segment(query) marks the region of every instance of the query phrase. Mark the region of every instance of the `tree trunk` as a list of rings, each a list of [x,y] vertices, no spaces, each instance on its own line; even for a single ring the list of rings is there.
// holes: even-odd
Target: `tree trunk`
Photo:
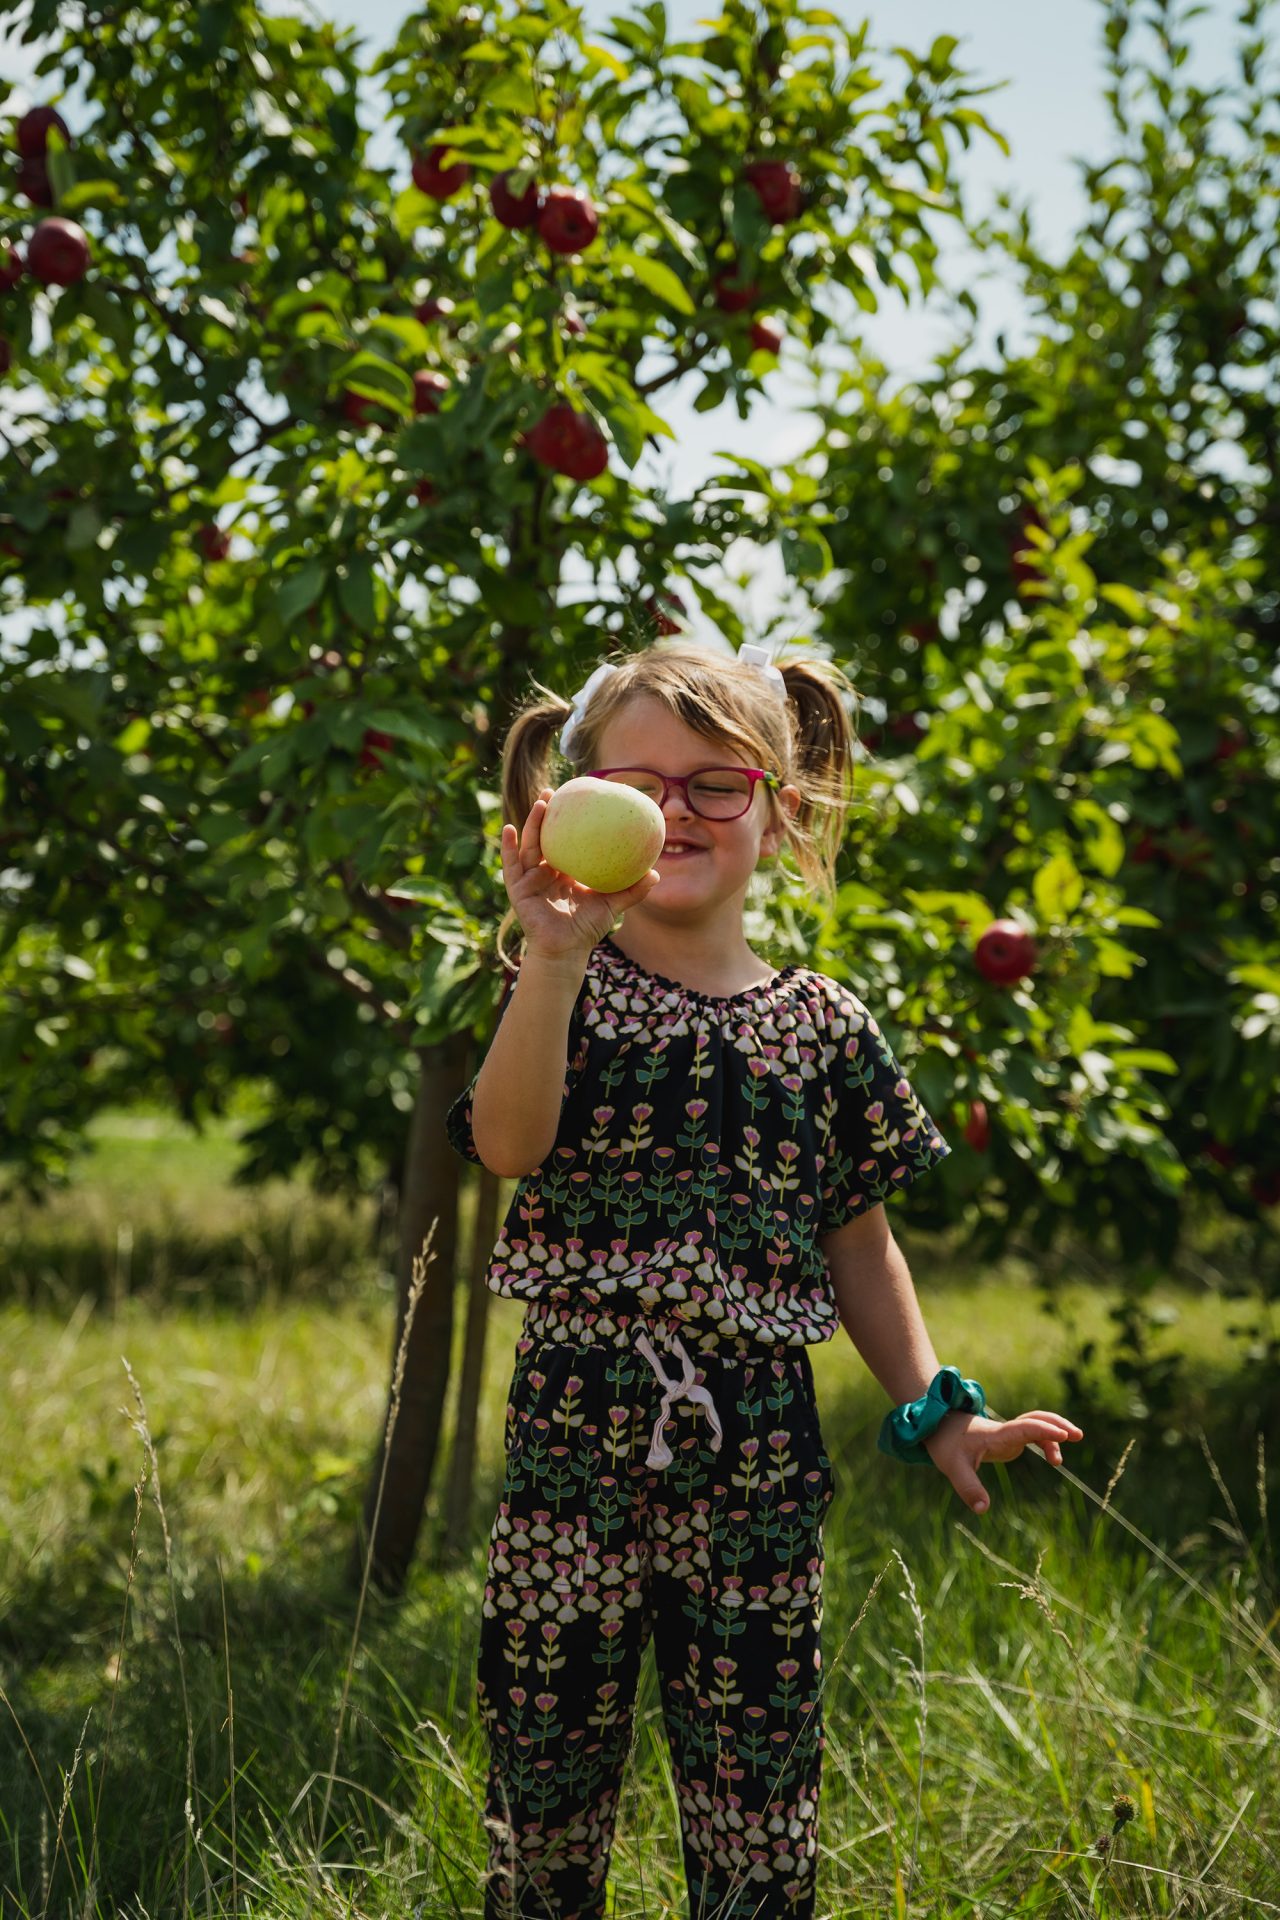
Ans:
[[[366,1551],[370,1552],[370,1582],[390,1595],[402,1592],[417,1540],[438,1447],[451,1358],[460,1161],[446,1139],[442,1121],[450,1105],[467,1083],[472,1040],[465,1032],[424,1050],[402,1181],[397,1310],[392,1374],[405,1322],[414,1265],[435,1219],[429,1268],[408,1341],[398,1410],[390,1392],[381,1442],[369,1484],[348,1572],[354,1586],[362,1579]]]
[[[465,1340],[456,1407],[442,1551],[446,1559],[465,1552],[473,1500],[478,1416],[482,1393],[485,1342],[491,1294],[485,1280],[496,1237],[500,1180],[484,1166],[479,1171],[471,1249],[468,1307]]]

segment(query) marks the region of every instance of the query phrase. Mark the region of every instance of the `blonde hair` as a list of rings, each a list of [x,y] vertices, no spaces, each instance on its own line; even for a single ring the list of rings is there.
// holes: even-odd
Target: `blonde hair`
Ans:
[[[766,788],[771,823],[785,826],[779,857],[791,852],[805,889],[827,908],[835,893],[835,867],[853,794],[855,688],[838,666],[810,656],[776,660],[786,687],[785,705],[758,667],[682,640],[659,642],[611,660],[616,670],[596,689],[573,734],[567,758],[558,754],[558,737],[572,710],[571,700],[535,682],[537,693],[518,710],[504,741],[502,765],[503,819],[515,824],[518,835],[542,788],[560,782],[550,777],[552,756],[574,776],[589,772],[598,760],[598,744],[610,721],[628,701],[644,695],[659,701],[681,722],[713,743],[747,754],[749,762],[778,772],[780,783],[797,787],[802,798],[793,819]],[[515,964],[504,951],[504,938],[518,919],[510,906],[497,929],[497,956],[508,970]]]

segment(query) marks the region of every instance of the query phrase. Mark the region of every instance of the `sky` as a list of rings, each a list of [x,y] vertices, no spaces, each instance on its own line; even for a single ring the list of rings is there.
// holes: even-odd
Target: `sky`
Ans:
[[[1009,140],[1010,156],[980,134],[957,159],[970,214],[990,213],[1002,188],[1030,206],[1034,237],[1049,256],[1066,249],[1085,212],[1080,162],[1096,163],[1113,150],[1114,137],[1103,93],[1105,78],[1101,0],[1057,0],[1055,5],[1014,0],[873,0],[872,5],[824,0],[851,28],[868,19],[879,70],[895,85],[905,69],[889,52],[897,44],[924,53],[940,33],[959,36],[955,59],[973,76],[970,85],[1000,88],[974,103]],[[777,465],[800,454],[812,438],[814,421],[804,408],[811,391],[789,364],[787,350],[746,423],[730,403],[704,415],[692,411],[697,380],[665,390],[659,407],[676,437],[645,457],[638,474],[683,496],[716,470],[719,452],[748,453]],[[935,354],[956,335],[956,324],[940,301],[907,305],[889,290],[879,313],[858,318],[864,342],[902,382],[927,373]],[[1020,297],[1009,279],[977,277],[990,271],[947,232],[951,223],[941,218],[932,225],[944,281],[971,286],[982,313],[974,352],[995,354],[995,336],[1003,329],[1012,345],[1026,334]],[[388,45],[409,9],[401,0],[268,0],[271,12],[308,11],[358,29],[370,57]],[[1188,29],[1194,50],[1189,72],[1202,87],[1229,80],[1236,71],[1236,6],[1210,0]],[[804,614],[786,586],[778,553],[742,543],[730,555],[730,575],[754,569],[754,581],[742,593],[728,592],[754,623],[782,605]],[[408,161],[391,126],[378,127],[376,102],[365,108],[372,163],[405,170]],[[696,37],[699,22],[715,12],[707,0],[667,0],[671,36]],[[39,51],[19,48],[0,31],[0,76],[21,86]],[[597,34],[614,14],[631,12],[631,0],[587,0],[586,21]],[[1188,0],[1174,0],[1180,17]]]

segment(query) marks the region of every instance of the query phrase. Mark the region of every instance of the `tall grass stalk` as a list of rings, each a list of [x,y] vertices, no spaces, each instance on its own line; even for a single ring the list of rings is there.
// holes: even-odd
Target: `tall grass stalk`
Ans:
[[[219,1554],[217,1562],[227,1696],[228,1764],[231,1860],[230,1864],[232,1891],[232,1914],[239,1914],[238,1864],[235,1744],[234,1695],[232,1679],[225,1585],[222,1559]]]
[[[86,1877],[86,1892],[82,1910],[86,1918],[91,1914],[98,1861],[99,1821],[96,1808],[101,1806],[107,1775],[121,1674],[123,1670],[128,1619],[136,1574],[139,1536],[146,1485],[149,1474],[149,1458],[144,1447],[142,1467],[134,1483],[134,1515],[131,1530],[121,1617],[115,1655],[109,1669],[111,1688],[108,1706],[107,1723],[98,1776],[96,1804],[91,1823],[90,1859]]]
[[[163,1500],[158,1457],[152,1436],[142,1391],[128,1360],[124,1358],[122,1362],[133,1393],[137,1411],[130,1419],[143,1444],[151,1474],[152,1496],[160,1520],[186,1733],[186,1789],[183,1872],[183,1916],[190,1911],[190,1856],[194,1847],[203,1874],[206,1917],[213,1915],[213,1889],[202,1847],[202,1828],[198,1825],[199,1797],[196,1777],[194,1726],[189,1698],[187,1668],[182,1638],[171,1537]]]
[[[64,1848],[63,1838],[66,1819],[76,1776],[82,1756],[91,1713],[86,1715],[70,1768],[65,1775],[61,1801],[58,1812],[53,1851],[53,1869],[55,1872],[58,1852]],[[52,1870],[46,1877],[41,1920],[46,1920],[52,1892],[53,1876]]]
[[[409,1344],[416,1313],[426,1284],[429,1268],[436,1257],[431,1248],[439,1222],[438,1216],[432,1222],[418,1254],[414,1258],[403,1323],[394,1362],[388,1419],[382,1450],[378,1483],[365,1549],[362,1573],[338,1711],[313,1861],[316,1879],[326,1884],[321,1858],[332,1800],[332,1795],[364,1612],[371,1576],[371,1569],[391,1451],[391,1444],[399,1415]]]
[[[919,1656],[918,1663],[910,1667],[918,1698],[917,1732],[918,1752],[912,1845],[903,1892],[903,1920],[909,1911],[919,1859],[919,1839],[923,1802],[927,1723],[927,1693],[924,1636],[924,1620],[913,1578],[905,1560],[895,1547],[893,1553],[902,1571],[906,1584],[902,1597],[907,1600],[915,1624]]]

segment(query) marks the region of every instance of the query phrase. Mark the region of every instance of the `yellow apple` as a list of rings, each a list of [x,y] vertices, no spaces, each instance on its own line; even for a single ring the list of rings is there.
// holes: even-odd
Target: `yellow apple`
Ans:
[[[595,891],[605,894],[626,891],[648,873],[663,848],[667,832],[663,812],[652,798],[629,786],[584,776],[569,779],[552,794],[543,817],[540,836],[542,854],[551,866]]]

